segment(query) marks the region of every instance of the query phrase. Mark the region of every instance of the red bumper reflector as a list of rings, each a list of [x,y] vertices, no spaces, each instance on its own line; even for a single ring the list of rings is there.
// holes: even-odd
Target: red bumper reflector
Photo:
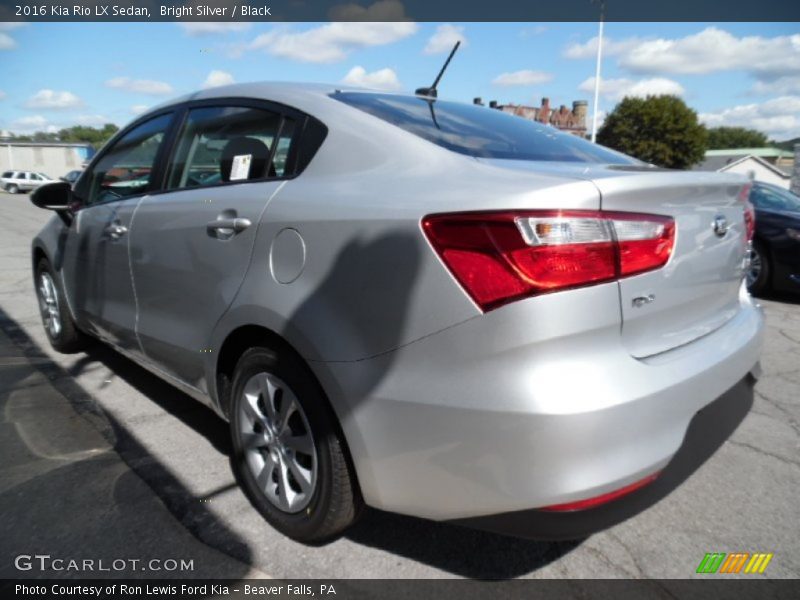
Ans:
[[[584,510],[602,505],[630,494],[639,489],[653,482],[660,476],[661,472],[656,472],[643,479],[616,490],[594,497],[577,501],[549,506],[540,508],[539,510],[553,512],[568,512]]]

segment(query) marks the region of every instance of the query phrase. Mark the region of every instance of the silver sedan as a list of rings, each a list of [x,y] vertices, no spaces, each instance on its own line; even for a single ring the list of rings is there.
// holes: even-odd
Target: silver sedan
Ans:
[[[676,452],[694,415],[758,366],[764,319],[742,284],[754,223],[745,180],[731,175],[660,170],[552,128],[487,108],[437,99],[313,85],[262,83],[208,89],[158,107],[123,129],[91,162],[72,189],[64,182],[41,187],[31,201],[57,213],[33,241],[33,267],[44,324],[55,349],[79,352],[88,336],[101,340],[212,408],[231,424],[233,469],[256,509],[283,533],[304,542],[330,539],[354,521],[363,505],[433,519],[467,519],[531,509],[543,512],[584,512],[621,498],[655,479]]]

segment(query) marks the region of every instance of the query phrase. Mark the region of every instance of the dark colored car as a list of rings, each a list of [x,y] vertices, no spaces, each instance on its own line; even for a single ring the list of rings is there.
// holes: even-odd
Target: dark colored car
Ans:
[[[65,175],[60,178],[60,180],[73,184],[77,181],[82,172],[81,170],[72,170]]]
[[[758,294],[770,288],[779,290],[800,292],[800,197],[787,190],[774,185],[754,181],[749,198],[755,209],[756,219],[756,228],[750,264],[747,274],[747,283],[751,292]]]

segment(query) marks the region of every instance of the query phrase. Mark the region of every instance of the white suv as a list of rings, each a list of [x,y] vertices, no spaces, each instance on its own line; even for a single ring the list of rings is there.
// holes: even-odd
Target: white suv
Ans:
[[[0,180],[0,187],[4,190],[10,193],[17,193],[21,191],[30,191],[37,188],[45,183],[52,181],[52,179],[43,173],[24,171],[7,171],[2,173]]]

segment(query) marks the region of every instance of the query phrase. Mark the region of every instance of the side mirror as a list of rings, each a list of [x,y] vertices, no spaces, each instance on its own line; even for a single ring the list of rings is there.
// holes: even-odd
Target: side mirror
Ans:
[[[55,211],[64,224],[68,227],[72,224],[74,210],[79,206],[73,199],[71,185],[67,182],[59,181],[55,181],[40,186],[31,193],[30,200],[33,204],[39,208]]]
[[[70,211],[72,199],[71,186],[68,182],[56,181],[39,186],[33,191],[30,197],[30,201],[39,208],[57,211]]]

